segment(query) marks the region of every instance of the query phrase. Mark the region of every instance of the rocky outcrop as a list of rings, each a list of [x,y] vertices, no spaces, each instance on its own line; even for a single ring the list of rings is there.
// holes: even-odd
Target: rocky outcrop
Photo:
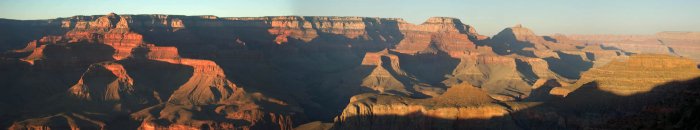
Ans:
[[[577,50],[576,43],[570,43],[563,40],[559,41],[550,39],[552,37],[544,37],[536,35],[533,31],[520,25],[516,25],[516,26],[504,29],[493,37],[488,43],[493,47],[495,52],[502,55],[515,54],[531,57],[537,57],[542,58],[556,56],[552,51],[573,50]],[[560,39],[566,39],[563,37],[557,37]],[[549,40],[544,38],[550,38]]]
[[[494,128],[513,129],[518,128],[508,115],[508,111],[505,107],[492,103],[493,101],[486,93],[476,88],[466,84],[450,87],[444,94],[437,97],[428,99],[413,99],[386,95],[366,94],[354,96],[351,100],[351,102],[335,120],[335,126],[331,129],[403,129],[407,128],[420,129],[465,129]],[[481,121],[479,120],[497,119],[490,121]]]
[[[580,80],[571,85],[561,84],[551,80],[544,83],[534,91],[540,94],[531,96],[529,100],[534,101],[544,101],[544,103],[512,113],[513,118],[519,121],[521,125],[528,128],[549,129],[571,128],[580,129],[604,129],[622,127],[628,128],[633,126],[646,128],[667,127],[666,125],[647,125],[666,123],[666,121],[658,121],[677,117],[657,116],[688,110],[680,105],[690,105],[694,103],[687,103],[688,99],[678,100],[679,96],[695,95],[690,93],[697,93],[697,87],[693,87],[700,75],[700,71],[692,60],[678,57],[656,54],[640,54],[631,56],[627,59],[617,59],[604,66],[592,69],[584,74]],[[639,116],[655,122],[648,122],[639,120]],[[690,127],[677,125],[673,127]],[[675,120],[679,122],[685,121]],[[647,122],[642,124],[639,122]]]
[[[380,93],[393,93],[401,95],[411,95],[411,92],[408,91],[406,86],[410,84],[405,84],[399,80],[408,76],[408,74],[401,69],[399,62],[399,57],[395,55],[389,54],[388,49],[380,52],[374,53],[367,53],[364,58],[362,64],[368,66],[374,66],[374,68],[362,81],[361,86],[369,88],[376,91]]]
[[[604,66],[590,70],[584,73],[579,81],[569,89],[575,90],[587,83],[594,82],[597,84],[597,88],[601,90],[623,96],[648,92],[656,86],[668,82],[675,80],[688,80],[700,76],[700,70],[697,69],[696,63],[691,60],[666,55],[650,54],[640,54],[631,56],[627,59],[618,59],[611,62]]]
[[[478,56],[463,57],[448,79],[443,82],[449,86],[465,83],[469,83],[480,87],[491,94],[498,99],[503,100],[512,100],[519,99],[526,96],[530,91],[530,85],[521,75],[517,67],[528,67],[526,66],[517,66],[515,58],[493,55],[480,55]],[[531,67],[526,69],[532,69]]]
[[[0,55],[1,76],[14,81],[0,80],[0,86],[10,86],[0,94],[0,126],[14,124],[13,128],[43,127],[56,129],[71,128],[94,129],[289,129],[315,119],[326,123],[336,116],[335,129],[361,129],[365,128],[398,129],[408,127],[420,129],[539,128],[529,126],[545,119],[546,126],[565,126],[587,121],[560,111],[579,110],[557,102],[579,102],[572,97],[590,97],[575,87],[595,81],[604,85],[601,89],[637,95],[646,91],[637,91],[636,82],[655,84],[680,78],[666,75],[681,73],[666,69],[681,65],[687,68],[694,65],[686,61],[680,62],[669,57],[658,60],[618,63],[632,53],[642,53],[666,50],[670,55],[695,58],[695,33],[661,33],[652,38],[639,40],[646,43],[633,43],[637,37],[603,39],[601,42],[580,40],[580,37],[563,35],[539,36],[531,30],[521,26],[508,28],[492,38],[478,34],[473,26],[467,25],[456,18],[434,17],[417,26],[397,18],[296,16],[252,17],[233,17],[162,15],[119,15],[111,13],[107,15],[82,16],[32,21],[0,20],[0,32],[25,31],[0,36],[1,50],[14,50]],[[633,64],[661,65],[653,69],[625,69],[639,67]],[[332,124],[314,123],[306,127],[327,128]],[[621,41],[626,44],[614,45],[608,41]],[[643,76],[650,73],[663,74],[649,77]],[[695,70],[683,69],[690,74]]]
[[[403,40],[396,45],[395,51],[402,53],[409,54],[417,53],[417,52],[425,50],[435,45],[439,50],[446,52],[452,56],[457,58],[463,55],[477,52],[476,46],[473,41],[485,39],[487,37],[477,34],[471,26],[463,24],[460,20],[454,18],[438,17],[429,18],[429,19],[421,25],[413,25],[405,22],[399,24],[399,30],[402,31],[403,36]]]
[[[134,82],[132,78],[126,73],[126,69],[121,65],[117,63],[101,63],[99,64],[93,64],[83,75],[76,85],[72,86],[69,90],[70,94],[80,99],[94,101],[120,101],[125,100],[126,102],[139,102],[135,99],[131,99],[131,101],[128,101],[128,98],[133,98],[137,97],[135,94]]]

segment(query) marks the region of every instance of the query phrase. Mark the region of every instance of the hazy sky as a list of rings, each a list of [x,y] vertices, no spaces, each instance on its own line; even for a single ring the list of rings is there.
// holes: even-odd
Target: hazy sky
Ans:
[[[557,33],[576,34],[651,34],[661,31],[700,31],[700,0],[266,0],[210,0],[206,1],[184,0],[0,0],[0,18],[21,19],[45,19],[78,15],[88,15],[105,14],[112,12],[119,14],[170,14],[193,15],[216,15],[222,17],[298,15],[309,16],[351,16],[396,17],[403,18],[410,22],[418,24],[433,16],[443,16],[459,18],[466,24],[474,25],[479,33],[492,35],[507,27],[520,23],[541,35]]]

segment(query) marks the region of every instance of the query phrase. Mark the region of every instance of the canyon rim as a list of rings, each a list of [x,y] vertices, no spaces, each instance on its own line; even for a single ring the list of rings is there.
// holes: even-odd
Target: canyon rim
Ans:
[[[281,129],[285,130],[428,129],[698,129],[700,90],[700,30],[681,31],[665,30],[647,34],[612,34],[540,33],[528,24],[515,24],[502,27],[494,33],[481,33],[480,26],[455,17],[432,16],[417,25],[402,17],[348,16],[341,14],[328,16],[294,15],[238,17],[209,15],[133,14],[103,12],[99,15],[78,14],[40,20],[15,18],[9,13],[0,14],[0,107],[0,128],[13,130],[66,129],[138,129],[143,130],[188,129]],[[546,25],[533,24],[539,29]]]

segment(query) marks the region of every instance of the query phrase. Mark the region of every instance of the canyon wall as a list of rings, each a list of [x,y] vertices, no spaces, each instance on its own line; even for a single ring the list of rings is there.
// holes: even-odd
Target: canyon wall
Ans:
[[[433,17],[420,24],[412,24],[398,18],[297,16],[235,17],[164,15],[119,15],[111,13],[106,15],[82,16],[30,21],[0,19],[0,49],[0,66],[3,90],[0,94],[0,126],[12,129],[48,128],[57,129],[290,129],[312,121],[322,121],[303,126],[320,126],[331,129],[392,129],[413,128],[476,129],[495,128],[504,129],[539,128],[527,124],[537,124],[562,128],[590,120],[560,112],[577,109],[564,107],[559,102],[585,102],[576,100],[590,82],[600,83],[600,89],[616,94],[637,95],[653,91],[654,86],[634,86],[638,83],[659,84],[673,80],[684,80],[692,78],[697,70],[697,33],[666,32],[651,36],[604,36],[570,35],[540,36],[521,24],[505,29],[492,38],[478,34],[475,28],[454,18]],[[658,53],[672,56],[648,55],[639,53]]]

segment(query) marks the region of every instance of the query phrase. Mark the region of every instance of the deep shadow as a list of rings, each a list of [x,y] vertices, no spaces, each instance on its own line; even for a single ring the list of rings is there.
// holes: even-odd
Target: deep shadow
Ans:
[[[558,40],[557,39],[550,36],[543,36],[543,37],[546,41],[555,42],[553,43],[558,43]]]
[[[500,55],[504,55],[515,54],[531,57],[535,57],[534,53],[531,51],[527,51],[523,49],[527,48],[531,48],[535,47],[534,43],[519,41],[517,39],[511,28],[507,28],[497,34],[491,39],[484,43],[488,43],[492,48],[493,46],[493,51]]]
[[[391,60],[389,57],[385,56],[381,56],[381,58],[380,59],[382,64],[380,66],[386,70],[390,73],[392,77],[396,78],[407,90],[412,91],[412,87],[408,87],[411,86],[412,86],[412,84],[408,78],[399,74],[393,69],[396,67],[392,67],[392,64],[398,64],[393,62],[396,62]],[[407,96],[411,96],[409,95],[404,95],[403,93],[394,91],[391,91],[386,93],[391,93],[399,95]]]
[[[610,46],[602,45],[603,44],[599,45],[602,49],[607,50],[623,50],[614,46]]]
[[[134,80],[134,86],[137,90],[139,94],[148,97],[150,104],[156,104],[160,102],[166,102],[170,98],[171,94],[192,77],[194,69],[189,66],[174,64],[152,60],[127,59],[118,62],[127,70],[128,75]],[[154,91],[158,93],[158,95],[154,95]]]
[[[9,50],[20,49],[24,47],[33,40],[37,40],[44,36],[51,35],[61,35],[68,31],[68,29],[61,28],[61,22],[49,22],[49,20],[16,20],[4,19],[0,18],[0,28],[2,28],[0,31],[0,41],[2,42],[0,45],[0,53],[4,52]],[[64,18],[60,18],[56,20],[59,21]]]
[[[532,90],[529,96],[522,101],[531,102],[544,102],[555,101],[563,99],[563,97],[562,96],[552,95],[551,96],[550,91],[556,87],[561,87],[562,85],[554,79],[550,79],[545,82],[542,86],[536,86],[540,88]]]
[[[400,31],[398,27],[399,22],[395,20],[379,19],[370,19],[366,18],[362,20],[365,24],[365,30],[371,38],[372,42],[368,43],[368,47],[364,47],[364,52],[375,52],[380,51],[385,48],[389,48],[397,44],[404,39],[404,35]],[[374,24],[376,23],[382,23],[380,24]]]
[[[34,61],[34,65],[30,65],[25,62],[15,63],[9,67],[19,70],[25,69],[15,75],[16,81],[6,82],[12,86],[4,86],[5,92],[2,97],[8,97],[6,103],[0,100],[0,104],[4,103],[13,106],[4,110],[0,113],[3,118],[11,118],[11,119],[0,121],[0,125],[9,125],[6,121],[16,121],[19,119],[45,114],[47,109],[64,105],[62,104],[56,105],[57,97],[61,97],[58,95],[64,95],[68,89],[76,83],[91,64],[101,62],[114,60],[112,56],[115,52],[115,49],[108,45],[96,43],[79,42],[77,43],[62,43],[46,45],[43,51],[43,57]],[[13,73],[13,71],[8,71],[7,75]],[[57,111],[64,110],[59,108]],[[3,63],[8,64],[13,62]]]
[[[578,55],[569,54],[557,51],[558,56],[560,57],[558,59],[552,57],[544,58],[545,61],[547,61],[550,70],[564,77],[572,79],[579,79],[581,74],[589,69],[593,66],[593,63],[585,60],[580,56]]]
[[[521,73],[527,82],[531,84],[535,82],[535,81],[540,78],[534,72],[531,65],[528,63],[520,59],[516,59],[515,61],[516,65],[516,70]]]
[[[34,106],[41,103],[49,97],[59,94],[63,94],[69,88],[76,83],[91,64],[101,62],[114,60],[112,56],[115,52],[113,48],[105,44],[91,43],[83,43],[57,44],[47,45],[43,52],[43,58],[34,61],[34,64],[29,71],[25,72],[23,75],[19,75],[21,79],[12,89],[17,91],[12,94],[15,100],[22,101],[28,106]],[[28,109],[40,109],[38,108],[25,108]],[[33,101],[28,103],[25,101]]]
[[[335,116],[339,115],[349,102],[350,97],[362,93],[369,92],[374,93],[378,93],[376,91],[361,87],[362,80],[369,75],[376,66],[361,66],[344,73],[340,73],[341,78],[339,80],[337,84],[326,85],[326,83],[318,82],[318,84],[312,84],[309,86],[319,86],[315,89],[308,89],[307,92],[314,95],[311,100],[319,104],[303,104],[305,110],[310,120],[319,120],[328,122],[332,121]],[[320,76],[314,78],[323,79],[325,77]]]
[[[597,60],[596,59],[595,54],[590,52],[585,52],[586,56],[588,59],[588,60],[593,61]]]
[[[17,114],[16,109],[13,109],[9,106],[18,106],[26,101],[21,100],[17,100],[15,96],[20,93],[12,86],[17,85],[18,81],[23,74],[29,70],[31,66],[27,63],[19,60],[20,59],[10,59],[0,58],[0,75],[0,89],[4,90],[0,92],[0,110],[0,128],[8,128],[12,120],[20,117],[21,115]]]
[[[522,120],[533,120],[538,123],[529,123],[525,128],[545,128],[556,125],[556,126],[577,129],[585,128],[594,129],[663,129],[667,128],[682,129],[698,129],[696,125],[700,120],[696,117],[687,118],[688,111],[698,111],[697,103],[700,91],[700,78],[696,78],[688,81],[675,81],[667,83],[654,87],[651,91],[627,96],[622,96],[598,89],[599,86],[597,82],[590,82],[585,84],[580,88],[571,93],[562,100],[557,102],[549,102],[542,105],[514,113]],[[536,118],[532,118],[534,113],[546,113],[546,111],[556,111],[559,118],[547,118],[544,120]],[[557,121],[565,118],[565,122]]]
[[[416,77],[421,82],[427,83],[435,87],[446,88],[446,86],[441,82],[447,79],[446,75],[450,75],[460,62],[460,60],[452,57],[444,51],[437,50],[435,44],[431,42],[430,47],[437,51],[430,53],[419,53],[412,55],[392,52],[392,54],[398,55],[400,64],[403,70],[412,75]]]

